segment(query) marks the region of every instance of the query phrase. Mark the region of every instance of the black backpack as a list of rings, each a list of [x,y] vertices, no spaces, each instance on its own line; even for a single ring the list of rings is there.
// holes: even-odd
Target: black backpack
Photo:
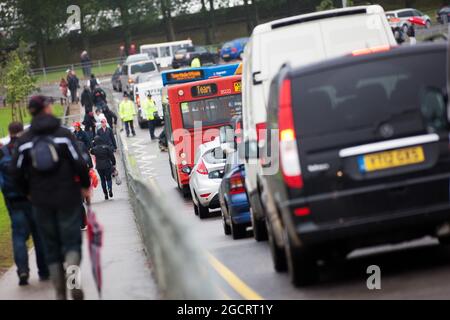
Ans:
[[[0,187],[5,198],[11,199],[23,197],[23,194],[19,190],[16,185],[10,173],[8,172],[11,164],[12,158],[11,153],[7,145],[1,148],[2,156],[0,160],[0,168],[2,169],[0,173]]]
[[[46,136],[38,136],[33,139],[33,145],[30,151],[31,162],[34,169],[40,172],[47,172],[55,170],[58,166],[60,158],[58,152],[58,148],[53,139],[53,137],[45,135]]]

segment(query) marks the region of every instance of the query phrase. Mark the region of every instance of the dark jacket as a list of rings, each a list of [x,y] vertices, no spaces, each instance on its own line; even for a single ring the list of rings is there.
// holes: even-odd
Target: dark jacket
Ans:
[[[113,123],[115,125],[117,125],[117,122],[118,118],[116,114],[108,107],[107,107],[103,109],[103,112],[106,118],[108,123],[111,128],[113,127]]]
[[[95,132],[96,125],[96,121],[94,116],[93,115],[89,115],[89,113],[86,113],[83,120],[82,124],[85,126],[85,130]]]
[[[112,148],[104,143],[102,139],[98,137],[96,137],[95,142],[96,146],[95,147],[91,149],[91,154],[95,156],[96,164],[96,169],[98,170],[111,169],[115,166],[116,162]]]
[[[69,90],[75,90],[79,88],[79,80],[77,76],[73,75],[72,75],[67,78],[68,83],[68,86]]]
[[[102,139],[104,143],[111,147],[114,150],[118,149],[117,148],[116,140],[115,139],[114,134],[111,128],[106,127],[105,129],[101,128],[97,129],[96,135]]]
[[[106,104],[107,102],[106,98],[106,94],[104,90],[100,88],[96,88],[92,93],[93,98],[93,102],[95,106],[100,106],[98,105]]]
[[[93,168],[93,165],[92,158],[91,158],[89,150],[87,149],[85,145],[82,141],[78,140],[77,143],[77,145],[83,156],[83,157],[85,160],[89,169]]]
[[[78,140],[82,142],[88,150],[90,149],[92,145],[89,136],[86,131],[85,131],[81,129],[79,131],[75,131],[74,134],[77,139]]]
[[[15,146],[18,138],[13,137],[9,143],[0,149],[0,178],[2,181],[2,192],[6,202],[10,205],[11,203],[28,201],[25,194],[23,194],[15,182],[12,174],[11,165],[12,160],[11,157],[14,151]]]
[[[88,89],[84,89],[81,95],[81,103],[84,108],[86,113],[91,112],[93,108],[93,102],[91,93]]]
[[[18,139],[12,163],[15,180],[22,192],[30,196],[33,205],[58,209],[63,209],[69,206],[79,206],[81,202],[81,188],[89,188],[90,184],[90,180],[87,165],[77,145],[76,140],[69,130],[61,126],[60,120],[53,116],[49,115],[40,115],[33,118],[30,128]],[[39,135],[52,136],[56,145],[59,158],[58,166],[53,172],[40,172],[34,169],[31,163],[30,151],[32,150],[33,140]]]

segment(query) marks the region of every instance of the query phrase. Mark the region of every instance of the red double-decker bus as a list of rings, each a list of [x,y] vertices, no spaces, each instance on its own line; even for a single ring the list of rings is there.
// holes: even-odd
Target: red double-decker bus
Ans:
[[[200,144],[211,141],[219,136],[219,128],[230,124],[231,117],[242,114],[241,81],[241,75],[216,78],[178,85],[169,86],[168,91],[169,103],[165,110],[165,123],[169,149],[169,157],[172,175],[179,187],[186,196],[189,192],[189,174],[187,168],[192,168],[195,163],[195,151]]]

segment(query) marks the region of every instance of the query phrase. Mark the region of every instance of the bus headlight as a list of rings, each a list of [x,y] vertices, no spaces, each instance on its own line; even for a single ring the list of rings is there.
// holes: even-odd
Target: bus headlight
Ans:
[[[185,157],[186,159],[186,154],[185,153],[181,153],[180,156],[180,157],[184,159]]]

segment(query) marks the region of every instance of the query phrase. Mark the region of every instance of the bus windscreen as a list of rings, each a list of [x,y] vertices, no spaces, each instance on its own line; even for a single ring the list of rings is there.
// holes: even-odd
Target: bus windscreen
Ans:
[[[242,98],[241,94],[236,94],[234,95],[230,95],[200,100],[186,102],[182,102],[180,105],[184,128],[189,129],[194,128],[195,122],[201,122],[201,126],[208,126],[217,125],[229,122],[232,117],[237,115],[241,115],[242,111]]]

